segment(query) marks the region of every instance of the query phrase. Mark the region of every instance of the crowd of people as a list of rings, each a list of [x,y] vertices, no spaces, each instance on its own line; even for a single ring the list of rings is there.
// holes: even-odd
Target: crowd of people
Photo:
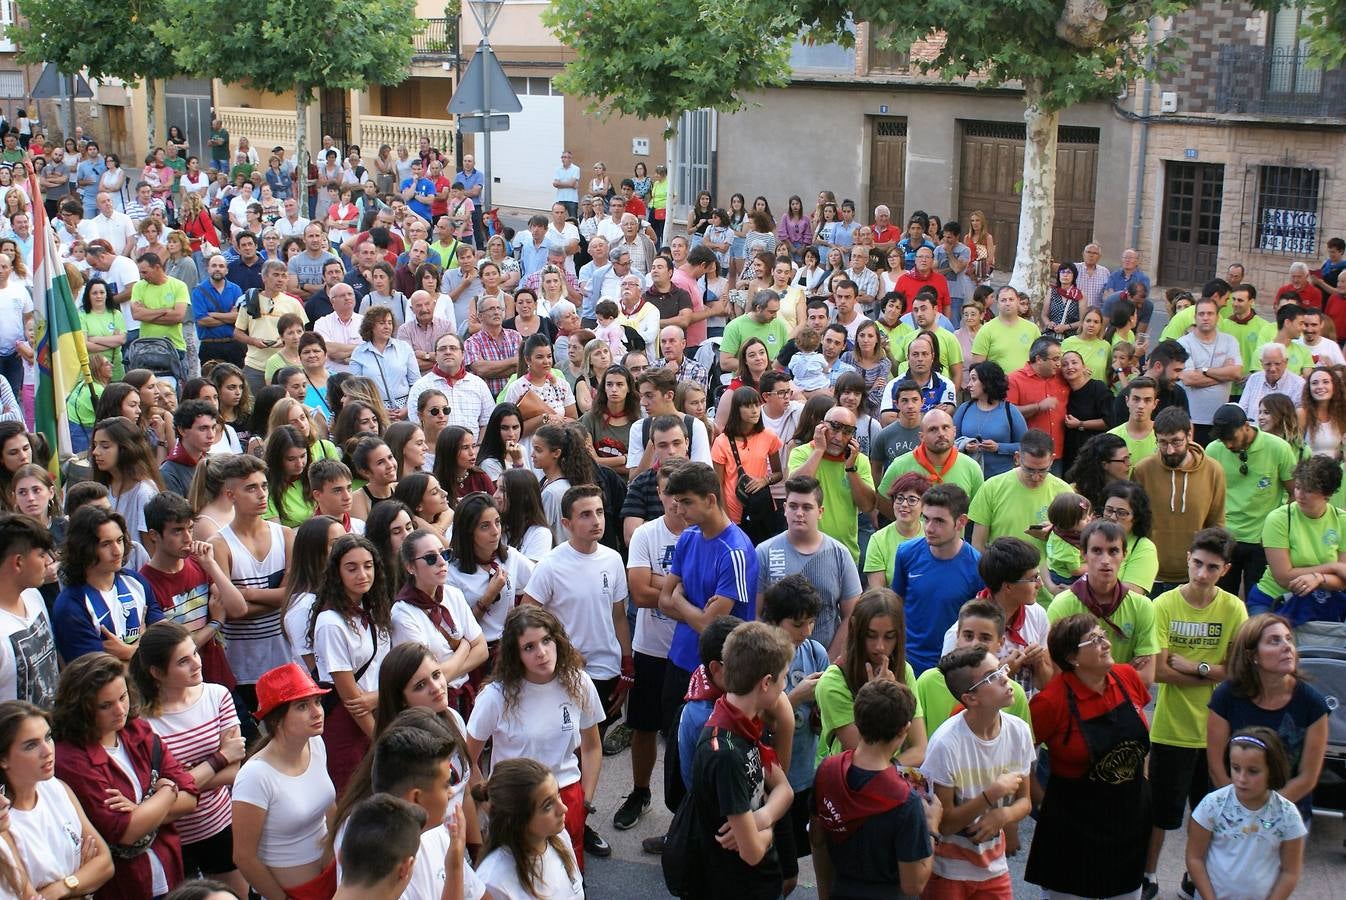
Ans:
[[[612,854],[602,829],[633,830],[651,807],[660,736],[670,829],[644,839],[678,896],[779,898],[794,889],[802,857],[812,856],[821,896],[1012,897],[1007,857],[1027,852],[1027,880],[1051,897],[1154,897],[1165,834],[1187,828],[1182,897],[1288,897],[1296,886],[1328,733],[1328,701],[1298,673],[1295,628],[1346,618],[1342,450],[1346,439],[1345,244],[1335,237],[1320,267],[1296,263],[1265,319],[1239,265],[1199,290],[1156,297],[1133,249],[1109,272],[1096,245],[1058,265],[1046,297],[994,285],[997,245],[982,211],[963,224],[915,212],[901,229],[883,205],[862,225],[851,200],[789,198],[778,221],[765,198],[697,196],[685,229],[667,227],[667,171],[585,175],[567,152],[555,173],[556,203],[515,235],[479,208],[481,173],[430,148],[381,147],[372,162],[324,138],[306,207],[281,147],[266,160],[215,122],[207,167],[172,140],[130,178],[90,140],[4,149],[0,177],[0,871],[0,897],[460,898],[583,897],[586,862]],[[66,398],[73,454],[34,432],[32,253],[48,213],[83,322],[93,379]],[[600,778],[630,786],[616,810],[595,807]],[[629,750],[629,772],[604,761]]]

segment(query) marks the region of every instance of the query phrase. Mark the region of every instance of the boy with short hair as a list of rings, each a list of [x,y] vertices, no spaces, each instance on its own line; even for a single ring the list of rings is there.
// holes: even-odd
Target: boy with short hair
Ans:
[[[1029,727],[1022,720],[1003,714],[1014,699],[1007,668],[984,646],[977,645],[948,653],[938,663],[950,692],[962,702],[965,710],[950,717],[931,735],[922,771],[944,809],[939,828],[942,839],[936,848],[933,874],[923,896],[934,898],[976,897],[1013,899],[1013,890],[1006,860],[1005,826],[1022,820],[1030,811],[1029,777],[1036,755]]]
[[[861,741],[855,749],[825,759],[818,768],[812,797],[834,875],[830,888],[833,896],[920,895],[929,880],[934,852],[929,831],[938,828],[943,809],[940,803],[911,788],[892,762],[901,749],[917,706],[909,688],[894,681],[874,681],[863,685],[854,698],[854,714]]]
[[[763,622],[748,622],[733,630],[724,646],[724,694],[716,702],[698,741],[693,766],[691,796],[699,826],[692,839],[699,845],[704,881],[703,896],[712,900],[774,900],[781,895],[783,884],[780,864],[773,844],[774,824],[789,812],[794,795],[775,753],[762,743],[762,714],[772,709],[781,697],[793,649],[782,631]],[[718,841],[722,830],[731,837],[736,849],[728,850]]]
[[[205,680],[234,690],[236,682],[222,646],[216,637],[227,619],[245,615],[248,607],[241,593],[217,563],[211,543],[193,540],[191,529],[195,516],[189,503],[176,493],[166,492],[155,496],[145,507],[145,524],[154,553],[139,572],[150,585],[166,617],[187,628],[198,648]]]
[[[426,817],[424,809],[404,800],[384,794],[375,794],[357,804],[347,821],[340,854],[341,882],[333,900],[384,900],[402,895],[412,876]]]
[[[954,645],[948,652],[979,646],[984,647],[1000,660],[1004,644],[1005,616],[1000,606],[988,599],[976,598],[963,604],[959,613],[959,619],[953,630],[955,637]],[[921,674],[917,679],[915,692],[920,708],[924,711],[926,729],[932,733],[956,712],[962,709],[961,703],[950,691],[942,671],[937,666]],[[1010,680],[1014,698],[1007,711],[1032,727],[1027,697],[1023,688],[1017,681]]]
[[[1239,597],[1217,586],[1231,565],[1234,548],[1233,537],[1224,528],[1208,528],[1195,533],[1187,554],[1189,582],[1153,598],[1155,629],[1159,650],[1155,659],[1155,679],[1160,685],[1152,722],[1149,776],[1153,788],[1154,820],[1146,869],[1146,882],[1157,885],[1157,865],[1167,831],[1182,828],[1186,804],[1194,808],[1212,788],[1206,763],[1207,706],[1216,686],[1226,681],[1226,659],[1233,636],[1248,615]],[[1191,878],[1184,874],[1182,885],[1190,897],[1193,893]]]
[[[321,459],[311,464],[308,470],[310,492],[316,504],[315,515],[326,515],[339,520],[346,532],[363,536],[365,530],[365,520],[351,517],[352,497],[351,487],[352,477],[350,470],[342,461],[334,459]]]
[[[50,532],[28,517],[16,514],[0,514],[0,700],[23,700],[45,709],[52,709],[59,678],[58,654],[48,610],[38,589],[44,581],[56,547]]]
[[[1128,419],[1108,432],[1120,437],[1125,441],[1132,460],[1132,470],[1142,460],[1154,454],[1156,447],[1153,417],[1158,397],[1158,385],[1152,377],[1142,375],[1133,379],[1123,391]]]

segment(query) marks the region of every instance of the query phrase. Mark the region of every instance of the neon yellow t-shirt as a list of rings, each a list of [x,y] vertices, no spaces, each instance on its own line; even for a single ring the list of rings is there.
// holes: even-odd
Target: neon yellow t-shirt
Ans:
[[[1119,574],[1120,581],[1142,588],[1147,595],[1152,589],[1154,582],[1157,577],[1159,564],[1156,546],[1150,538],[1144,537],[1139,538],[1131,537],[1126,552]]]
[[[1112,656],[1116,662],[1130,663],[1138,657],[1151,656],[1158,652],[1159,646],[1155,628],[1155,616],[1151,600],[1147,597],[1128,591],[1122,602],[1112,615],[1111,620],[1123,633],[1119,635],[1105,623],[1100,623],[1110,639]],[[1068,590],[1056,596],[1048,609],[1048,619],[1053,624],[1068,616],[1089,611],[1073,592]]]
[[[819,529],[846,546],[855,562],[859,562],[858,523],[858,509],[854,501],[845,464],[841,461],[823,459],[818,465],[815,475],[822,488],[824,499],[824,507]],[[790,454],[786,468],[791,472],[808,460],[813,451],[812,443],[796,447]],[[862,457],[857,460],[857,473],[863,483],[874,489],[872,470],[867,461]]]
[[[1062,352],[1076,352],[1080,354],[1086,366],[1090,371],[1093,378],[1107,383],[1107,376],[1111,360],[1111,345],[1106,341],[1100,338],[1092,340],[1087,340],[1077,335],[1072,335],[1062,342],[1061,347]]]
[[[1191,662],[1215,665],[1225,662],[1230,641],[1247,616],[1243,602],[1235,595],[1217,588],[1215,598],[1205,608],[1197,609],[1183,597],[1180,587],[1153,598],[1156,636],[1161,650],[1170,650]],[[1211,682],[1197,685],[1160,684],[1156,709],[1151,724],[1151,737],[1154,742],[1177,747],[1200,748],[1206,745],[1207,706],[1217,683]]]
[[[1305,515],[1296,502],[1275,509],[1267,516],[1262,535],[1263,548],[1288,549],[1292,567],[1314,566],[1335,562],[1342,551],[1343,528],[1346,524],[1346,512],[1329,504],[1321,517],[1312,519]],[[1257,587],[1271,598],[1288,592],[1288,587],[1278,584],[1269,565]]]
[[[901,545],[907,541],[924,535],[921,531],[911,537],[904,536],[898,530],[896,522],[892,522],[871,535],[867,548],[861,573],[867,574],[871,572],[883,571],[885,575],[885,585],[891,585],[893,578],[896,552]]]
[[[1040,328],[1032,322],[1023,318],[1016,319],[1014,324],[1008,326],[998,317],[984,325],[973,340],[972,353],[998,363],[1007,374],[1021,368],[1027,363],[1032,343],[1041,335]]]
[[[1277,330],[1272,322],[1255,315],[1252,319],[1245,323],[1238,323],[1231,318],[1219,320],[1219,330],[1236,338],[1244,364],[1244,372],[1245,376],[1260,368],[1260,361],[1256,353],[1260,346],[1273,340]]]
[[[940,362],[943,371],[947,373],[953,365],[964,363],[961,344],[953,333],[941,328],[931,329],[938,342]],[[890,354],[898,363],[902,370],[906,368],[908,346],[920,332],[914,329],[899,336],[896,348],[890,350]]]
[[[1153,427],[1146,437],[1139,439],[1132,438],[1127,430],[1127,424],[1125,422],[1114,428],[1110,429],[1107,433],[1120,436],[1126,443],[1132,459],[1131,470],[1132,474],[1137,464],[1143,459],[1154,454],[1157,447],[1157,439]]]
[[[1071,579],[1077,576],[1083,565],[1081,550],[1066,541],[1053,532],[1048,538],[1046,545],[1046,555],[1050,569],[1055,575],[1065,579]]]
[[[1231,451],[1219,440],[1213,440],[1207,447],[1207,456],[1223,468],[1226,478],[1226,526],[1238,542],[1257,544],[1261,542],[1264,527],[1270,514],[1287,501],[1282,483],[1291,481],[1299,457],[1287,442],[1273,434],[1258,432],[1253,442],[1242,454]]]
[[[956,708],[961,706],[948,689],[943,673],[937,667],[926,670],[917,678],[915,691],[918,706],[924,711],[927,734],[931,734],[952,715]],[[1031,733],[1032,723],[1027,697],[1022,687],[1018,682],[1011,680],[1011,686],[1014,696],[1013,702],[1005,711],[1020,719],[1029,725]]]
[[[815,699],[820,715],[822,728],[816,758],[819,763],[827,757],[842,752],[842,745],[836,734],[838,730],[854,723],[854,698],[841,669],[833,663],[820,677],[815,688]],[[910,664],[905,662],[903,682],[916,695],[917,680]],[[913,720],[924,719],[924,713],[918,693]]]
[[[188,307],[190,303],[190,297],[185,283],[172,277],[167,277],[162,285],[154,285],[143,279],[134,283],[130,300],[140,303],[148,309],[155,310],[173,309],[178,306]],[[172,324],[146,323],[138,323],[141,338],[166,337],[172,342],[175,348],[185,352],[186,347],[182,323]]]
[[[1058,477],[1048,474],[1042,484],[1033,489],[1023,486],[1016,469],[988,479],[972,501],[969,513],[970,520],[988,528],[987,543],[1003,536],[1019,538],[1032,544],[1042,553],[1046,552],[1045,542],[1026,533],[1027,527],[1047,522],[1047,509],[1054,497],[1070,490],[1070,486]]]
[[[959,453],[952,468],[943,476],[943,483],[959,485],[970,497],[975,497],[983,485],[984,477],[979,465],[968,456]],[[879,496],[886,496],[888,489],[899,476],[911,472],[930,477],[930,472],[917,461],[912,451],[895,458],[883,474],[879,488]]]

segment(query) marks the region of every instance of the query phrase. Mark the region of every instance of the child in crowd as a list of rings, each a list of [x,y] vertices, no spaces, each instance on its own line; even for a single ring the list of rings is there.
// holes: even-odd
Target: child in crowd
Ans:
[[[830,897],[891,896],[896,886],[903,895],[919,896],[930,878],[934,850],[930,833],[938,829],[944,807],[923,791],[911,787],[892,762],[901,748],[917,706],[910,690],[895,681],[874,681],[862,686],[855,699],[855,723],[861,737],[857,748],[826,758],[818,768],[811,797],[834,874],[830,887]]]
[[[827,372],[828,365],[820,351],[821,336],[816,329],[805,327],[795,337],[797,352],[791,357],[788,368],[794,379],[796,388],[809,398],[830,391],[830,384]]]
[[[953,651],[982,646],[1000,659],[1005,635],[1005,611],[991,599],[979,599],[968,600],[960,609]],[[951,693],[942,670],[936,667],[924,672],[917,678],[915,692],[920,706],[925,714],[926,728],[932,732],[963,708],[961,702]],[[1011,679],[1011,687],[1014,697],[1007,711],[1032,726],[1027,698],[1021,683]]]
[[[595,308],[595,316],[598,326],[595,330],[596,337],[606,343],[615,359],[620,359],[627,352],[626,339],[626,328],[617,322],[620,311],[616,301],[609,299],[599,300]]]
[[[1046,543],[1046,563],[1050,580],[1049,588],[1053,594],[1059,589],[1074,582],[1085,570],[1081,552],[1080,537],[1084,528],[1093,517],[1092,506],[1087,498],[1072,492],[1065,492],[1056,496],[1048,506],[1048,519],[1052,527]]]
[[[1120,395],[1131,381],[1139,374],[1139,363],[1135,345],[1128,341],[1120,340],[1113,344],[1108,384],[1114,395]]]
[[[1233,735],[1222,753],[1233,783],[1208,793],[1192,813],[1185,859],[1192,883],[1200,897],[1239,900],[1290,897],[1301,874],[1307,829],[1296,806],[1277,792],[1289,780],[1290,764],[1282,742],[1272,729],[1260,726],[1240,730]]]
[[[1003,714],[1014,700],[1007,667],[983,646],[975,646],[945,655],[938,664],[951,693],[964,703],[964,710],[948,719],[930,737],[922,770],[944,810],[938,826],[942,839],[935,849],[934,872],[923,896],[934,898],[975,897],[1012,899],[1013,891],[1006,858],[1005,826],[1023,819],[1030,812],[1029,777],[1036,756],[1029,727],[1020,720]]]

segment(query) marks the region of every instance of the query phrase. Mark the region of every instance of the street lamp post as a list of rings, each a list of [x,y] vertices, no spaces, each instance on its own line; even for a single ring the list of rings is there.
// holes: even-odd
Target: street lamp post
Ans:
[[[489,77],[482,77],[480,113],[484,127],[482,133],[483,143],[482,162],[483,190],[482,195],[484,217],[491,208],[491,134],[489,128],[489,119],[491,112]],[[481,31],[481,39],[477,49],[484,57],[490,54],[489,34],[503,8],[505,0],[469,0],[469,6]]]

